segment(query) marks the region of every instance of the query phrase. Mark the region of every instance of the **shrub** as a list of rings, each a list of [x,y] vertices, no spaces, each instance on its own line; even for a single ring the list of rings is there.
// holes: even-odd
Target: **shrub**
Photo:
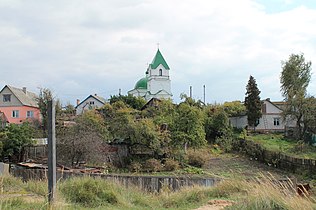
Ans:
[[[141,171],[142,167],[142,164],[140,162],[134,161],[130,164],[129,169],[130,171],[135,172],[137,173]]]
[[[187,155],[184,150],[179,149],[177,150],[173,150],[170,155],[170,157],[177,161],[182,165],[185,163],[188,163]]]
[[[60,189],[62,193],[68,201],[79,204],[86,207],[93,207],[102,206],[108,204],[117,204],[118,200],[116,193],[114,189],[114,184],[109,183],[105,180],[98,179],[94,179],[87,177],[81,178],[75,178],[69,179],[64,182],[60,185]]]
[[[192,150],[190,151],[189,151],[187,155],[188,163],[189,165],[197,167],[202,167],[206,162],[208,158],[208,153],[203,150],[198,150],[194,151]]]
[[[180,168],[179,162],[175,160],[171,159],[166,159],[164,166],[164,169],[167,171],[172,171],[176,170]]]
[[[156,172],[161,170],[162,168],[161,162],[159,160],[152,158],[147,160],[146,161],[145,165],[148,172]]]

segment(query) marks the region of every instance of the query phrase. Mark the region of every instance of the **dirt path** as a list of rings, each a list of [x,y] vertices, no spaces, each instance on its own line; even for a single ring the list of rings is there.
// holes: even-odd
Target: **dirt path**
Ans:
[[[220,210],[225,208],[225,207],[233,205],[233,202],[232,201],[224,200],[210,200],[208,203],[208,205],[203,206],[196,209],[194,210]]]

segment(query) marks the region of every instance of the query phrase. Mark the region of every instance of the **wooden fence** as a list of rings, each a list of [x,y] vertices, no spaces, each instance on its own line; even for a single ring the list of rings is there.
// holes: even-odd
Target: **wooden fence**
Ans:
[[[235,141],[234,149],[244,153],[253,158],[261,162],[265,163],[274,167],[290,171],[290,172],[301,173],[309,172],[315,174],[316,172],[316,159],[310,159],[296,158],[291,156],[285,155],[279,152],[270,151],[264,148],[259,144],[252,141],[240,139]]]
[[[159,192],[162,190],[166,189],[174,191],[178,190],[183,187],[196,186],[207,186],[205,187],[213,186],[221,180],[217,178],[183,177],[177,177],[155,176],[140,176],[128,175],[106,174],[93,174],[77,173],[65,171],[57,171],[57,180],[60,180],[75,176],[83,176],[98,177],[119,183],[126,187],[137,187],[143,190],[150,192]],[[39,169],[17,168],[12,168],[10,172],[13,176],[20,177],[25,181],[33,179],[40,180],[47,180],[47,169]]]

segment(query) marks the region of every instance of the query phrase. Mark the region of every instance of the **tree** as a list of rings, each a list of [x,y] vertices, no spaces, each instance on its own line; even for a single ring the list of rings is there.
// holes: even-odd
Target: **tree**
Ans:
[[[303,131],[304,135],[307,131],[308,132],[316,134],[316,98],[312,96],[306,98],[303,107],[303,125],[304,123]]]
[[[246,87],[246,92],[245,103],[246,111],[247,115],[248,125],[253,127],[255,131],[255,127],[258,125],[258,121],[262,116],[261,107],[262,109],[262,103],[260,99],[260,92],[257,86],[256,81],[253,76],[250,75],[250,77],[248,83]]]
[[[48,102],[54,99],[54,98],[53,94],[51,90],[47,88],[40,88],[39,96],[36,98],[42,117],[42,124],[43,132],[44,136],[47,136],[47,132],[48,114]],[[55,105],[56,116],[58,116],[61,112],[61,103],[59,99],[57,99]]]
[[[185,151],[188,145],[192,146],[195,148],[202,146],[206,144],[205,136],[204,121],[205,117],[203,111],[197,107],[190,105],[184,102],[183,102],[178,105],[176,111],[173,128],[171,129],[172,133],[173,146],[179,147],[184,146]]]
[[[32,140],[33,130],[29,123],[26,122],[20,125],[13,124],[9,124],[0,135],[0,139],[3,149],[2,157],[8,157],[10,161],[14,160],[15,161],[24,161],[23,159],[25,151],[25,147],[28,146],[32,145],[33,141]]]
[[[239,116],[245,114],[246,110],[246,108],[244,104],[240,101],[233,101],[231,102],[224,102],[223,106],[225,111],[228,115],[230,117],[234,117]]]
[[[289,117],[295,120],[297,128],[296,137],[298,139],[302,139],[305,132],[303,128],[304,126],[303,117],[305,110],[304,110],[306,106],[303,105],[306,103],[307,88],[309,84],[311,77],[311,61],[305,61],[304,54],[290,54],[288,61],[282,61],[281,84],[281,91],[285,101],[286,105],[283,113],[285,118]]]
[[[142,97],[136,97],[131,95],[123,96],[125,95],[121,95],[117,96],[115,95],[110,97],[110,104],[113,104],[118,101],[123,101],[125,104],[134,109],[140,110],[146,103],[146,100]]]
[[[176,109],[176,105],[172,103],[173,102],[169,99],[160,99],[160,101],[158,101],[156,105],[147,107],[147,108],[142,111],[142,117],[147,118],[153,118],[154,123],[158,126],[164,126],[171,127],[174,121],[174,117]]]
[[[90,111],[86,112],[76,118],[76,124],[71,127],[65,127],[58,129],[57,136],[57,153],[58,161],[64,164],[72,166],[78,165],[80,161],[95,162],[103,162],[103,156],[102,151],[103,145],[107,139],[109,133],[103,123],[103,118],[94,110]]]
[[[206,113],[205,129],[206,135],[206,139],[210,142],[215,142],[216,139],[221,137],[226,134],[231,132],[231,127],[229,124],[229,119],[227,113],[224,111],[225,107],[217,105],[208,105],[205,111]]]

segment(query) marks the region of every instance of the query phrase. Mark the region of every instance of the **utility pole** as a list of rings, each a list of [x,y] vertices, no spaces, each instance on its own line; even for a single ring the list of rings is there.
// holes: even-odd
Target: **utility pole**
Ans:
[[[192,98],[192,86],[190,86],[190,98]]]
[[[119,88],[119,96],[121,96],[121,88]]]
[[[53,100],[49,100],[51,101],[48,101],[48,200],[50,205],[54,202],[56,187],[56,146],[55,125],[55,104]]]
[[[206,96],[205,90],[206,86],[204,84],[203,87],[203,101],[205,106],[205,94]]]

